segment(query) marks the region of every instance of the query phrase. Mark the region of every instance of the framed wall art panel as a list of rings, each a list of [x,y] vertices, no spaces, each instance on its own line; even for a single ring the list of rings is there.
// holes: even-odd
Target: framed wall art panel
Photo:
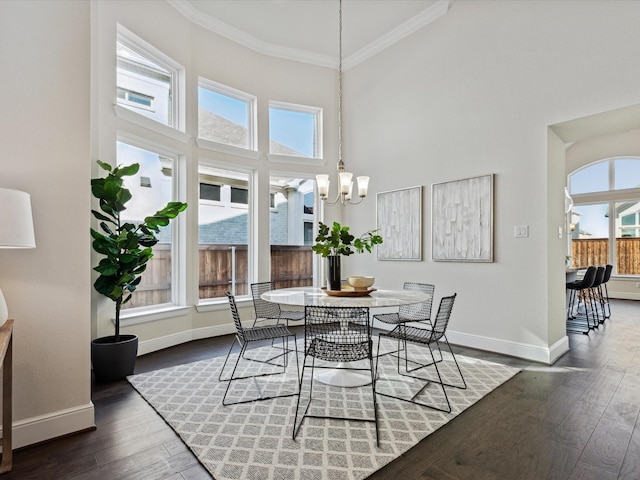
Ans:
[[[379,233],[383,238],[383,243],[377,246],[377,259],[382,260],[401,260],[418,261],[422,260],[422,186],[377,193],[377,226]]]
[[[493,262],[493,194],[494,174],[441,183],[432,184],[432,261],[481,262]]]

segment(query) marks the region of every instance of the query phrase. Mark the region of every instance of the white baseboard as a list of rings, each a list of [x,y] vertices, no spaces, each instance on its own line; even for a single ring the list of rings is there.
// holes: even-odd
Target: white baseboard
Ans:
[[[551,365],[561,356],[569,350],[568,338],[566,335],[549,347],[538,346],[524,343],[514,342],[492,338],[452,331],[447,331],[447,337],[450,343],[457,345],[484,350]]]
[[[194,340],[230,334],[236,331],[233,323],[222,325],[205,327],[199,329],[181,332],[145,341],[139,342],[138,351],[138,356],[167,348]],[[253,325],[253,319],[245,322],[247,327]]]
[[[12,436],[12,446],[14,449],[23,447],[84,430],[90,429],[95,427],[94,418],[94,406],[91,402],[88,404],[79,406],[46,414],[41,416],[29,418],[13,423]]]
[[[609,298],[614,299],[640,300],[640,293],[630,292],[619,292],[609,290]]]
[[[549,347],[544,347],[481,336],[452,331],[447,331],[447,337],[452,344],[494,352],[547,364],[551,364],[569,350],[568,338],[566,335]],[[137,355],[141,355],[195,340],[229,334],[235,332],[234,324],[226,324],[201,328],[196,330],[186,331],[146,341],[140,342]],[[252,326],[253,320],[245,322],[247,326]],[[389,326],[381,325],[382,329]]]

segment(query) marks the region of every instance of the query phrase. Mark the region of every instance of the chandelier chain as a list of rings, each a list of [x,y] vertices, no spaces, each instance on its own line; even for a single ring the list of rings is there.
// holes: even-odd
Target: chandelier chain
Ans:
[[[342,34],[343,30],[342,17],[342,0],[339,0],[339,52],[338,75],[338,142],[339,144],[338,169],[345,168],[342,159],[342,81],[343,83],[342,74]]]
[[[343,19],[342,0],[339,0],[339,46],[338,69],[338,116],[337,120],[338,126],[338,159],[337,163],[338,179],[338,191],[337,195],[333,201],[328,199],[329,189],[329,175],[317,175],[316,178],[318,193],[322,202],[327,205],[334,205],[339,202],[343,205],[355,205],[362,202],[367,194],[369,180],[369,176],[361,176],[357,177],[358,185],[358,191],[359,201],[353,201],[351,199],[353,184],[351,173],[345,171],[342,152],[342,143],[343,135],[342,126],[343,84],[343,70],[342,66],[343,56]]]

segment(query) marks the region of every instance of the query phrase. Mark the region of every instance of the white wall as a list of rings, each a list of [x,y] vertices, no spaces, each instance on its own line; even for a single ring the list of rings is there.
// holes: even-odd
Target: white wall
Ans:
[[[1,166],[0,187],[15,188],[30,193],[35,227],[36,250],[0,250],[0,283],[8,304],[10,317],[15,319],[14,337],[13,396],[14,448],[93,426],[93,408],[90,395],[89,345],[90,324],[89,203],[89,87],[89,3],[72,1],[2,1],[0,7],[0,62],[3,67],[0,79],[0,162]]]
[[[562,226],[564,169],[549,165],[547,127],[555,123],[640,103],[636,79],[640,76],[640,45],[632,33],[640,13],[640,2],[575,1],[571,2],[533,1],[504,2],[482,1],[455,1],[447,15],[345,74],[345,159],[353,171],[370,173],[373,192],[424,184],[424,262],[375,262],[375,273],[379,286],[398,287],[406,280],[435,282],[437,297],[458,291],[449,340],[541,360],[552,360],[568,346],[564,337],[564,238],[559,240],[557,227]],[[495,262],[488,264],[430,262],[430,184],[489,173],[495,173]],[[375,197],[360,206],[346,209],[346,219],[359,231],[375,225]],[[351,258],[352,274],[364,268],[371,272],[370,258]],[[529,225],[529,238],[514,239],[514,225]]]

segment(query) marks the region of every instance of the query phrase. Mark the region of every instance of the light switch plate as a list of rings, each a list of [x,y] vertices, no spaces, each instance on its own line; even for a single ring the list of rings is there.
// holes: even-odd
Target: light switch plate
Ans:
[[[520,225],[514,227],[514,237],[517,238],[525,238],[529,236],[529,226],[527,225]]]

